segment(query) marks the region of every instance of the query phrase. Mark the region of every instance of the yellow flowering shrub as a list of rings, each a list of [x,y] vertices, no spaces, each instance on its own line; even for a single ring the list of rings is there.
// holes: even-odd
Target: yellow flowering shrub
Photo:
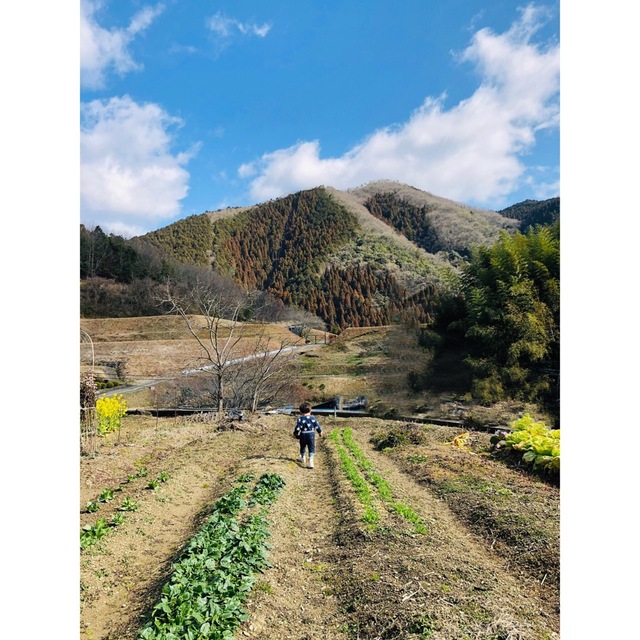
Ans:
[[[96,405],[96,410],[98,421],[98,432],[100,436],[115,431],[121,427],[121,418],[126,414],[127,408],[126,401],[121,393],[110,397],[102,397],[97,400]]]

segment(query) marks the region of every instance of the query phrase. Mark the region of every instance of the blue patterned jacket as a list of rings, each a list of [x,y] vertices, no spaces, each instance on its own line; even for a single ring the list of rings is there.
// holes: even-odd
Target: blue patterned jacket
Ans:
[[[298,417],[293,434],[297,438],[299,438],[301,434],[314,432],[321,433],[322,429],[317,419],[312,415],[302,415]]]

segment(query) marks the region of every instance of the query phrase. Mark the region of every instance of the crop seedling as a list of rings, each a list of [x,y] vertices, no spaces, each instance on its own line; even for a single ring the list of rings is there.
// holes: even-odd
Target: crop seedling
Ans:
[[[244,498],[249,490],[247,486],[241,486],[235,488],[227,494],[222,497],[216,502],[215,509],[217,512],[229,515],[234,515],[236,514],[247,506],[247,502]]]
[[[364,508],[363,520],[369,524],[375,524],[379,519],[379,515],[373,504],[373,497],[370,489],[367,483],[360,474],[356,465],[350,457],[345,449],[338,443],[339,431],[332,431],[329,437],[333,440],[337,447],[338,455],[342,468],[353,487],[360,502]]]
[[[88,501],[85,508],[85,511],[89,513],[95,512],[100,509],[100,505],[98,501]]]
[[[168,481],[168,476],[165,472],[161,472],[158,477],[158,481],[164,483]]]
[[[87,524],[81,529],[80,540],[81,549],[84,549],[94,544],[108,532],[108,526],[105,518],[100,518],[93,525]]]
[[[414,525],[414,530],[418,533],[426,533],[427,529],[419,516],[408,506],[394,500],[390,484],[381,476],[376,471],[372,464],[358,446],[354,440],[352,430],[347,428],[338,432],[331,432],[336,434],[334,440],[341,436],[342,440],[357,463],[358,467],[362,470],[368,482],[376,488],[380,497],[385,503],[389,504],[392,510]],[[349,458],[347,465],[353,464]],[[369,521],[366,516],[371,514],[365,514],[365,520]]]
[[[137,502],[133,501],[130,497],[126,497],[119,508],[120,511],[134,511],[138,510],[139,506]]]
[[[138,634],[138,640],[164,640],[181,638],[231,640],[233,630],[248,617],[242,606],[255,582],[254,574],[268,567],[266,538],[269,534],[264,513],[251,515],[241,522],[235,517],[249,505],[245,499],[250,490],[246,484],[235,488],[216,502],[212,514],[205,525],[190,541],[178,562],[174,566],[174,572],[170,580],[163,586],[161,598],[152,611],[150,619]],[[265,474],[255,486],[253,496],[279,492],[285,482],[274,474]]]
[[[156,480],[152,480],[148,482],[147,487],[148,488],[154,490],[159,486],[159,482],[156,478]]]
[[[104,503],[108,502],[114,498],[114,492],[112,489],[106,488],[101,493],[98,499],[99,501]]]
[[[255,487],[251,498],[249,502],[249,506],[252,506],[256,504],[267,505],[272,503],[285,485],[284,479],[280,476],[276,474],[263,474],[260,478]]]
[[[143,466],[139,468],[139,469],[135,476],[135,477],[139,478],[146,477],[148,473],[147,468]]]
[[[109,523],[112,526],[118,526],[124,523],[125,519],[124,515],[121,513],[115,513],[112,517]]]

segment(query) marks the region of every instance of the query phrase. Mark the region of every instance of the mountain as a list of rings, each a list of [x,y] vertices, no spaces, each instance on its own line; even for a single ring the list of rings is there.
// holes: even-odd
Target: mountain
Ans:
[[[529,228],[536,225],[546,225],[553,224],[560,219],[560,198],[556,197],[544,201],[526,200],[502,210],[498,213],[508,218],[516,220],[520,222],[519,228],[522,233],[526,233]]]
[[[201,265],[210,264],[219,272],[232,278],[245,289],[267,291],[287,304],[302,308],[322,318],[330,328],[387,324],[395,320],[428,321],[456,279],[457,267],[474,244],[491,245],[503,230],[512,232],[521,228],[519,217],[464,205],[393,181],[379,181],[346,191],[322,186],[248,207],[228,208],[189,217],[142,237],[181,261]]]

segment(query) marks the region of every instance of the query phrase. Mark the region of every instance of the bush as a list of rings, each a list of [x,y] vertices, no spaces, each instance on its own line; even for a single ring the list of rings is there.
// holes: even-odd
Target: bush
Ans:
[[[523,462],[531,466],[535,469],[543,470],[553,475],[558,475],[560,471],[560,429],[552,430],[545,426],[543,422],[537,422],[529,413],[525,413],[522,417],[511,424],[512,431],[502,433],[502,439],[493,444],[498,448],[506,450],[521,458]]]
[[[418,342],[419,346],[425,349],[434,350],[442,347],[444,343],[444,338],[439,334],[431,330],[422,328],[418,333]]]
[[[499,378],[495,375],[484,379],[474,379],[472,386],[472,395],[481,405],[488,406],[505,398],[505,390]]]
[[[102,397],[97,400],[96,405],[96,411],[98,419],[98,434],[104,435],[110,432],[118,430],[121,425],[121,418],[126,414],[127,408],[126,401],[121,393],[112,397]]]
[[[375,432],[371,437],[370,441],[378,451],[382,451],[386,449],[408,444],[423,444],[425,440],[421,426],[410,424],[407,424],[382,431]]]

